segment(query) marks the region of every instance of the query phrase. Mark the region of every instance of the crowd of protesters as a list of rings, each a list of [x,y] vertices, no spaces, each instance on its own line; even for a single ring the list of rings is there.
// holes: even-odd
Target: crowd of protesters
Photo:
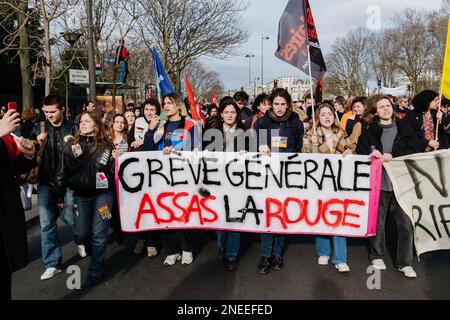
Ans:
[[[387,163],[395,157],[449,148],[450,130],[450,102],[444,99],[440,105],[438,93],[428,90],[421,92],[410,101],[407,97],[394,97],[380,94],[367,97],[339,97],[314,105],[310,94],[306,95],[302,101],[293,101],[286,89],[279,88],[268,94],[257,95],[250,108],[248,94],[239,91],[232,97],[223,97],[218,105],[204,107],[205,123],[198,123],[192,119],[182,97],[176,94],[165,95],[161,100],[150,98],[137,107],[129,103],[123,113],[108,115],[89,102],[73,121],[65,118],[65,109],[59,96],[49,95],[44,99],[41,116],[29,109],[22,114],[21,126],[22,144],[34,141],[41,153],[41,157],[37,189],[44,270],[41,279],[46,281],[62,271],[62,252],[57,230],[58,217],[69,225],[80,257],[91,256],[85,287],[91,287],[101,282],[105,272],[106,254],[110,227],[114,246],[120,246],[128,238],[135,238],[134,255],[146,253],[148,257],[154,257],[165,251],[164,265],[191,264],[194,260],[191,230],[180,230],[141,232],[132,237],[121,231],[114,181],[115,158],[126,152],[147,151],[158,151],[168,155],[174,150],[206,150],[220,152],[246,152],[253,150],[249,144],[238,144],[240,134],[251,129],[257,151],[268,156],[274,153],[310,153],[337,154],[343,157],[353,154],[371,155]],[[398,230],[398,245],[396,267],[409,279],[417,276],[413,268],[414,236],[412,223],[397,202],[388,175],[383,171],[376,237],[370,238],[370,262],[377,269],[385,270],[385,223],[392,203]],[[339,272],[349,272],[346,238],[316,236],[316,248],[319,265],[327,265],[330,259]],[[281,270],[284,264],[283,253],[288,236],[274,234],[262,234],[260,260],[256,267],[259,273],[266,274],[271,270]],[[219,257],[230,271],[238,269],[240,233],[217,231]],[[8,158],[4,140],[12,130],[6,129],[1,134],[0,143],[2,170],[21,158]],[[212,149],[204,138],[208,129],[218,129],[223,135],[223,144]],[[1,109],[2,128],[16,128],[19,120],[11,118],[12,112]],[[8,250],[13,250],[3,216],[7,214],[2,208],[1,237]],[[268,130],[269,138],[265,141],[258,141],[259,130]],[[13,272],[25,264],[21,261],[17,266],[9,260],[9,270]],[[2,197],[7,197],[6,180],[2,179]],[[7,182],[12,183],[15,172],[9,172]],[[277,136],[270,137],[272,130],[278,130]],[[31,159],[30,151],[22,148]]]

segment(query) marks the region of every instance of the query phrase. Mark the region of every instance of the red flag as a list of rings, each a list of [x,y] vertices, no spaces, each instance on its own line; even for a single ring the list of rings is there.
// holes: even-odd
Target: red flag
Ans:
[[[212,100],[211,98],[210,104],[215,104],[213,105],[219,106],[218,100],[216,95],[214,93],[212,96]]]
[[[202,122],[204,124],[206,123],[202,113],[201,110],[201,106],[199,109],[199,106],[196,100],[195,94],[190,83],[186,74],[185,72],[184,76],[186,88],[186,92],[188,97],[189,103],[189,107],[192,119],[194,121]]]
[[[323,90],[323,79],[319,80],[318,79],[315,90],[314,97],[316,103],[320,103],[322,102]]]

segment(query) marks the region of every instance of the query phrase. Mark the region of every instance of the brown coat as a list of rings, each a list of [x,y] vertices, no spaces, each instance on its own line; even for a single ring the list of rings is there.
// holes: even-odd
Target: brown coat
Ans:
[[[330,148],[326,140],[321,127],[317,127],[317,133],[319,137],[318,141],[318,145],[312,144],[313,130],[309,130],[305,136],[303,140],[303,144],[302,153],[310,153],[333,154],[341,154],[348,150],[353,151],[351,142],[344,130],[340,129],[335,135],[334,133],[332,138],[333,142],[333,149]]]

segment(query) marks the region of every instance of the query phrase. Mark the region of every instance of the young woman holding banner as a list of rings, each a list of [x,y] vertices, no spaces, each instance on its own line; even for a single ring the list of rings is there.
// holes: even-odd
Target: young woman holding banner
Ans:
[[[104,264],[106,256],[108,232],[113,204],[115,185],[114,174],[115,160],[113,154],[114,147],[104,128],[102,121],[95,112],[84,112],[80,120],[80,128],[73,139],[67,143],[57,169],[55,183],[55,193],[58,208],[64,208],[64,193],[67,186],[75,192],[75,203],[78,209],[78,214],[75,218],[75,225],[81,241],[92,254],[85,286],[89,287],[97,285],[102,279],[104,272]]]
[[[376,236],[370,239],[370,259],[374,268],[381,270],[386,270],[386,266],[384,260],[386,248],[385,239],[385,227],[386,219],[391,203],[393,203],[395,208],[395,216],[398,228],[397,267],[406,277],[411,278],[418,277],[412,267],[413,257],[413,227],[411,222],[398,203],[394,194],[392,184],[386,171],[383,169],[381,184],[381,189],[376,232]],[[363,131],[356,148],[356,153],[364,155],[371,155],[378,158],[384,162],[389,162],[393,157],[393,144],[398,140],[401,127],[394,112],[394,107],[388,96],[384,95],[377,95],[370,98],[367,113],[365,119],[368,126],[367,130]]]
[[[166,122],[162,122],[160,117],[154,117],[150,120],[149,127],[144,139],[144,151],[152,151],[161,150],[163,154],[168,155],[174,150],[192,151],[197,148],[201,149],[198,132],[194,122],[186,118],[187,114],[186,107],[181,96],[172,92],[162,98],[164,112],[168,119]],[[171,266],[180,260],[182,264],[190,265],[193,261],[192,244],[190,230],[171,230],[162,232],[162,236],[163,244],[167,251],[167,256],[163,264]]]
[[[288,153],[296,153],[301,152],[302,148],[304,129],[303,123],[299,119],[298,115],[292,111],[292,100],[290,95],[286,89],[278,88],[273,91],[269,97],[270,105],[273,107],[267,111],[264,117],[257,120],[254,126],[258,140],[259,152],[269,156],[271,152]],[[275,270],[280,270],[284,264],[282,257],[285,237],[281,235],[274,235],[270,233],[261,235],[261,243],[262,247],[261,258],[258,268],[259,273],[263,274],[267,274],[271,268]],[[267,141],[263,141],[259,140],[264,134],[260,135],[260,130],[267,130]],[[273,134],[278,131],[276,135]]]
[[[241,111],[232,97],[226,97],[220,102],[219,109],[219,115],[211,125],[208,130],[218,130],[222,136],[223,143],[219,144],[215,139],[211,145],[205,138],[204,143],[204,150],[219,152],[237,152],[244,153],[249,150],[249,146],[245,138],[245,126],[241,119]],[[221,260],[225,260],[227,268],[230,272],[236,270],[238,266],[238,258],[240,246],[240,232],[217,231],[219,251],[219,256]],[[205,133],[205,137],[209,134]]]
[[[345,156],[353,154],[352,148],[352,144],[345,131],[341,129],[337,120],[334,108],[331,104],[324,104],[319,105],[316,111],[316,126],[317,130],[315,135],[313,128],[308,131],[303,141],[303,146],[302,153],[339,154]],[[341,273],[350,271],[347,261],[347,246],[345,237],[334,236],[331,237],[333,244],[333,253],[332,262]],[[319,257],[318,262],[319,265],[328,265],[331,252],[330,237],[316,237],[316,250]]]
[[[119,156],[125,152],[129,152],[129,146],[127,140],[128,126],[126,117],[122,114],[116,114],[113,118],[108,131],[109,136],[113,143],[115,148],[113,152],[115,156]],[[114,197],[111,223],[113,242],[114,246],[120,246],[123,242],[123,234],[120,223],[119,211],[117,203],[116,195],[117,194],[113,193]]]

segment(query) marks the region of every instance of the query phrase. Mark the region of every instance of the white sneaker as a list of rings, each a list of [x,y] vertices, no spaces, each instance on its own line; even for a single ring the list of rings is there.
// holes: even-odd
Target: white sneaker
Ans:
[[[323,266],[328,265],[328,264],[330,257],[328,256],[319,256],[318,260],[318,264]]]
[[[172,255],[168,255],[165,260],[164,262],[164,266],[165,265],[173,266],[177,261],[181,260],[181,255],[179,253]]]
[[[48,268],[47,268],[43,274],[42,274],[40,279],[43,280],[47,280],[55,276],[56,274],[61,272],[62,270],[52,267]]]
[[[405,275],[405,277],[410,278],[417,278],[417,274],[416,273],[411,266],[407,266],[401,269],[397,269]]]
[[[337,268],[340,273],[350,272],[348,271],[350,271],[349,266],[345,263],[335,264],[336,270]]]
[[[383,260],[384,259],[374,259],[373,261],[372,259],[372,264],[375,269],[381,270],[385,270],[387,269],[385,264]]]
[[[156,257],[158,255],[158,251],[156,247],[147,247],[147,256],[150,257]]]
[[[83,245],[78,245],[77,248],[79,256],[82,258],[86,257],[87,255],[85,248],[85,246]]]
[[[193,256],[192,252],[187,252],[183,251],[182,254],[182,265],[188,265],[192,263],[193,261]]]

